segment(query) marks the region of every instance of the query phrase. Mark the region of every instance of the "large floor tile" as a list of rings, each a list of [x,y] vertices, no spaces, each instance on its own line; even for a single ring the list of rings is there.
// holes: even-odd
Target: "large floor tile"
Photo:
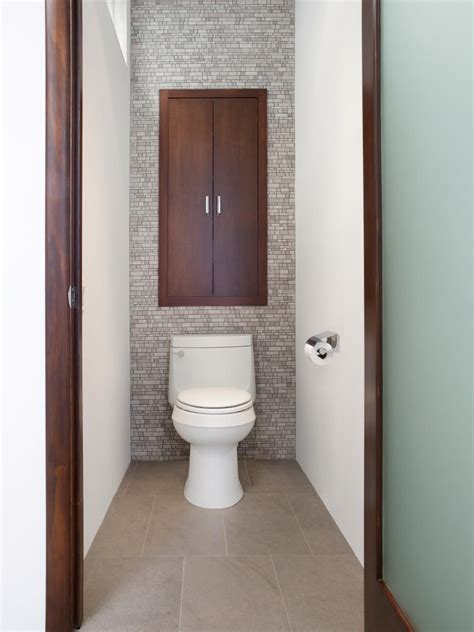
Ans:
[[[363,571],[354,555],[316,555],[314,556],[273,556],[274,563],[293,631],[298,632],[363,632]]]
[[[125,494],[128,495],[137,495],[178,494],[183,493],[188,471],[188,461],[164,461],[162,462],[137,462],[136,466]]]
[[[193,557],[185,559],[182,613],[181,628],[183,632],[275,632],[288,629],[286,617],[270,557],[256,556],[252,557]]]
[[[238,465],[239,474],[239,478],[243,488],[244,492],[248,491],[251,485],[247,466],[247,462],[243,460],[239,460]]]
[[[290,460],[276,460],[271,461],[261,460],[247,460],[247,466],[250,478],[250,486],[247,492],[254,493],[294,493],[313,492],[314,490],[311,484],[296,461]]]
[[[83,572],[83,576],[84,588],[88,583],[90,578],[97,558],[88,553],[84,560]]]
[[[313,553],[318,554],[351,554],[352,550],[324,505],[320,498],[315,494],[304,494],[288,495],[288,499],[303,530]]]
[[[303,535],[287,499],[284,495],[256,495],[248,494],[238,504],[223,511],[225,524],[228,550],[229,554],[234,555],[263,554],[298,554],[310,552]]]
[[[170,632],[178,630],[180,610],[183,560],[179,558],[163,558],[159,559],[97,560],[90,580],[85,591],[85,613],[82,629],[86,632]]]
[[[154,496],[132,496],[124,495],[116,497],[113,501],[91,547],[88,557],[113,558],[125,558],[140,557],[151,514]]]
[[[134,471],[136,467],[136,463],[132,461],[129,465],[127,469],[119,487],[116,494],[116,497],[123,495],[127,490],[132,477]]]
[[[161,495],[156,497],[153,513],[144,548],[144,556],[177,555],[226,555],[225,537],[222,511],[216,510],[202,509],[188,503],[182,495]]]

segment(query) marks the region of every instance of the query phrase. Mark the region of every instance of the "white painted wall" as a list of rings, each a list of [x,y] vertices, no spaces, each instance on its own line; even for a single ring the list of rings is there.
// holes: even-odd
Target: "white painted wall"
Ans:
[[[45,56],[44,1],[38,0],[34,2],[0,2],[1,98],[1,143],[0,185],[1,227],[0,235],[1,285],[1,311],[0,474],[0,630],[40,631],[44,629],[45,573],[45,309],[44,241],[45,200]]]
[[[318,492],[359,559],[363,560],[363,381],[364,377],[363,302],[363,182],[362,157],[361,20],[360,2],[315,1],[296,1],[296,253],[297,427],[297,459]],[[341,351],[327,367],[313,366],[303,354],[304,342],[310,336],[326,329],[334,330],[341,335]]]
[[[85,540],[84,545],[87,552],[130,460],[129,299],[129,128],[130,75],[105,0],[86,0],[83,5],[83,281],[85,286],[83,320],[83,403]]]

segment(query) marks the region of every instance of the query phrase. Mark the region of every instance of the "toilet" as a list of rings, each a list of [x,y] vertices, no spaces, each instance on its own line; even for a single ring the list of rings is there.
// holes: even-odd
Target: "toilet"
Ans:
[[[254,404],[256,393],[252,335],[197,335],[173,336],[171,341],[169,375],[169,403],[173,406],[172,419],[177,433],[190,444],[189,470],[184,493],[189,503],[206,508],[222,508],[234,505],[243,497],[243,491],[238,472],[237,446],[251,431],[255,422]]]

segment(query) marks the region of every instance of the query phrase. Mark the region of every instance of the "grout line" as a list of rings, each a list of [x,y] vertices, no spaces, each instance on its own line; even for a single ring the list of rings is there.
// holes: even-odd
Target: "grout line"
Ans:
[[[307,537],[303,529],[290,501],[288,497],[288,494],[285,494],[285,497],[289,505],[295,519],[299,527],[305,541],[308,547],[311,554],[312,555],[314,555],[314,553]]]
[[[147,527],[141,551],[140,558],[142,558],[143,557],[146,541],[151,524],[153,512],[156,500],[156,496],[154,496],[153,499],[152,505],[149,518]]]
[[[238,553],[236,554],[207,554],[173,555],[156,555],[149,558],[150,559],[159,559],[163,558],[170,559],[180,559],[184,557],[193,558],[245,558],[264,557],[266,558],[272,555],[295,558],[322,557],[326,557],[331,559],[337,557],[348,557],[355,558],[355,554],[351,553],[320,553],[316,554],[304,553],[275,553],[271,554],[265,553],[250,553],[248,554]],[[115,558],[110,557],[106,558],[97,558],[100,559],[139,559],[137,558]]]
[[[196,558],[240,558],[269,557],[270,554],[266,553],[251,553],[247,554],[243,553],[231,554],[202,554],[195,553],[191,554],[167,554],[151,555],[145,559],[151,560],[166,559],[182,559],[183,557]],[[109,556],[93,558],[97,561],[112,560],[137,560],[141,557],[133,556],[121,556],[107,555]],[[330,558],[339,557],[355,557],[353,553],[322,553],[315,556],[320,557],[326,557]],[[310,557],[310,553],[283,553],[279,554],[277,552],[276,555],[295,557]]]
[[[224,534],[225,546],[226,556],[230,555],[229,554],[228,549],[227,537],[226,532],[225,521],[225,517],[223,512],[221,513],[223,526]]]
[[[185,562],[185,557],[183,554],[182,575],[181,595],[180,604],[179,620],[178,627],[178,631],[181,632],[182,626],[182,612],[183,604],[184,584]]]
[[[291,623],[288,611],[280,583],[272,555],[270,555],[270,558],[275,576],[280,595],[283,606],[286,616],[289,627],[290,632],[292,632],[293,629]]]
[[[231,558],[264,557],[266,558],[270,555],[267,553],[253,553],[245,554],[240,553],[236,554],[194,554],[186,555],[186,557],[193,558],[224,558],[228,557]],[[303,557],[307,557],[310,555],[307,553],[303,554],[291,554],[291,556]],[[157,559],[159,557],[183,557],[181,556],[165,556],[161,555],[153,558],[153,559]]]
[[[287,494],[283,492],[279,491],[262,492],[258,492],[246,491],[245,494],[247,494],[251,496],[286,496]]]
[[[104,557],[96,558],[101,561],[108,560],[139,560],[142,558],[135,556],[114,556],[112,555]],[[152,560],[156,560],[164,558],[167,559],[182,559],[183,555],[178,554],[172,555],[163,555],[151,555],[144,559]]]

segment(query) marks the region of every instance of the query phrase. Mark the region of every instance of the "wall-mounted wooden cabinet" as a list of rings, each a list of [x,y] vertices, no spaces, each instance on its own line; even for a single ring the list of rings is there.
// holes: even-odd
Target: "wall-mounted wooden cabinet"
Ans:
[[[162,306],[192,305],[265,305],[267,301],[267,171],[266,90],[161,90],[160,95],[159,217],[159,301]]]

